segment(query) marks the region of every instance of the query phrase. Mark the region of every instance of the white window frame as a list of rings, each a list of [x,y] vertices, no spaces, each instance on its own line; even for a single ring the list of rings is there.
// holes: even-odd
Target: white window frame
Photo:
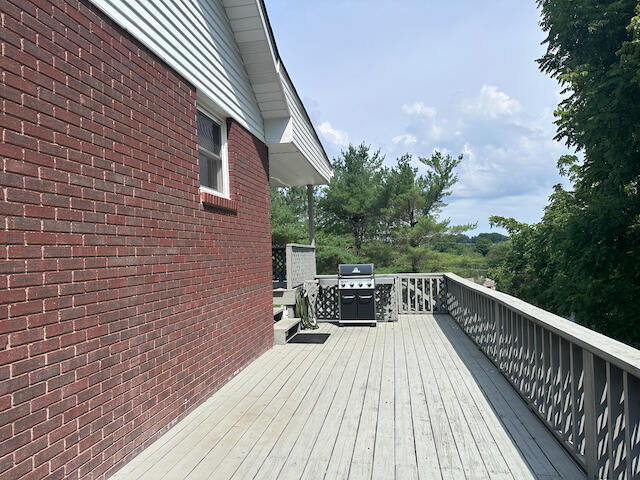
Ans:
[[[199,185],[200,191],[228,199],[230,199],[230,195],[228,159],[227,136],[227,127],[226,122],[213,112],[198,105],[197,110],[205,115],[220,126],[221,136],[221,147],[220,154],[222,162],[222,191],[219,191],[207,186]],[[200,165],[198,164],[198,180],[200,183]],[[200,148],[199,141],[198,142],[198,149]],[[198,156],[198,161],[199,163],[199,154]]]

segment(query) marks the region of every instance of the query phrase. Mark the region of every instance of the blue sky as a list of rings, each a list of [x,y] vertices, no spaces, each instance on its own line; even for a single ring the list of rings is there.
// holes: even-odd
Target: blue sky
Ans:
[[[493,215],[511,216],[528,223],[540,220],[553,185],[562,181],[556,169],[557,158],[568,151],[563,145],[554,141],[553,111],[558,103],[560,88],[555,81],[539,71],[535,62],[545,49],[539,44],[544,38],[534,0],[438,1],[390,1],[367,0],[328,1],[268,0],[267,6],[281,56],[306,106],[330,158],[335,156],[350,142],[356,144],[364,142],[382,150],[389,162],[406,152],[426,157],[435,149],[466,155],[458,171],[459,180],[443,212],[455,224],[478,222],[478,231],[489,231],[488,216]]]

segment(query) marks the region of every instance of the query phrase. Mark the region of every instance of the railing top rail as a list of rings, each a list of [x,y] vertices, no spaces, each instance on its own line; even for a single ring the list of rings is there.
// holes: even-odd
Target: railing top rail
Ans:
[[[302,248],[304,249],[315,250],[315,246],[313,245],[302,244],[294,243],[287,243],[286,246],[287,247]]]
[[[378,277],[417,277],[421,278],[426,277],[442,277],[446,275],[445,273],[376,273],[375,276]],[[338,277],[337,273],[330,275],[316,275],[316,278],[331,278]]]
[[[393,275],[397,277],[417,277],[421,278],[426,277],[441,277],[445,275],[444,271],[443,273],[435,272],[430,272],[428,273],[399,273],[391,274],[389,275]]]
[[[318,282],[322,285],[338,285],[338,275],[316,275],[314,280]],[[377,284],[393,284],[395,280],[395,276],[388,274],[376,274],[374,276]]]
[[[608,337],[597,332],[528,303],[516,297],[494,290],[482,286],[451,273],[445,273],[447,280],[461,284],[467,288],[492,299],[571,342],[589,351],[637,377],[640,377],[640,350]]]

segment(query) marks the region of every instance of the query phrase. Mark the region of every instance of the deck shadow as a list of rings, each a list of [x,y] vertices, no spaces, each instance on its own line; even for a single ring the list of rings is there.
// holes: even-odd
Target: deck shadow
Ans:
[[[512,444],[526,464],[534,478],[560,478],[573,479],[586,478],[583,471],[553,435],[535,415],[510,383],[449,314],[434,314],[435,325],[446,338],[470,374],[481,393],[505,431],[509,435]]]

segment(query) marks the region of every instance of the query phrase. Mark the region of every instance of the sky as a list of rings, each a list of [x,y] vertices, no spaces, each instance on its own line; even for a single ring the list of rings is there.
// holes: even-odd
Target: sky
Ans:
[[[415,157],[430,156],[434,149],[465,157],[458,169],[458,180],[441,215],[453,224],[478,223],[471,234],[490,230],[488,217],[492,215],[512,217],[528,223],[539,221],[554,184],[565,183],[555,167],[559,156],[570,152],[564,145],[553,140],[555,129],[553,113],[560,98],[560,88],[556,81],[539,71],[535,61],[544,51],[544,35],[539,26],[539,13],[533,0],[395,0],[267,0],[267,7],[280,54],[331,160],[349,144],[365,143],[381,150],[389,164],[407,151]]]

